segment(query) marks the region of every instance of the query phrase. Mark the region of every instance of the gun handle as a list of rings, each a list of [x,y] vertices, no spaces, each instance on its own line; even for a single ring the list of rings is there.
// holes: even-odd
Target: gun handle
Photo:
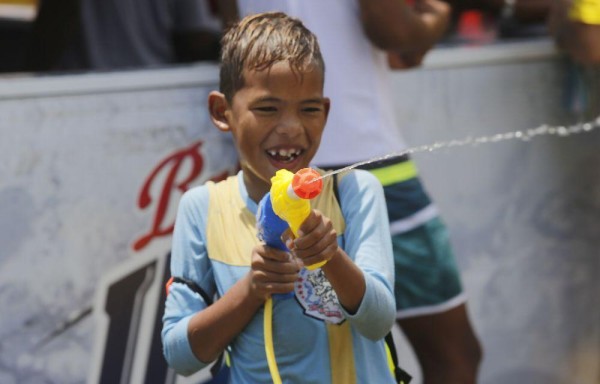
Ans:
[[[268,245],[268,246],[288,252],[289,250],[282,240],[281,238],[284,232],[288,230],[289,227],[287,223],[278,216],[277,216],[273,210],[269,192],[260,200],[257,213],[257,221],[258,237]],[[283,299],[287,299],[294,296],[294,291],[283,294],[275,294],[273,298]]]

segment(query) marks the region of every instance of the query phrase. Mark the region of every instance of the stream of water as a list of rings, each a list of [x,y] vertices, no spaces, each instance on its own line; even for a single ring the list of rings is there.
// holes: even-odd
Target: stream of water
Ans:
[[[596,129],[600,128],[600,116],[594,120],[569,126],[556,126],[542,125],[536,128],[529,129],[476,137],[469,136],[465,138],[439,142],[408,148],[398,152],[391,153],[352,164],[348,166],[329,172],[325,174],[315,181],[365,165],[387,160],[406,155],[425,152],[432,152],[438,150],[471,145],[472,146],[502,142],[512,140],[517,140],[528,141],[540,136],[551,136],[566,137],[572,135],[590,132]]]

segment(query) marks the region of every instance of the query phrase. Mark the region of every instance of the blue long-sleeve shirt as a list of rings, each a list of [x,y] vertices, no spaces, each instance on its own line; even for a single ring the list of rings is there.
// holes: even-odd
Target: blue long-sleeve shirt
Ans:
[[[331,381],[332,361],[335,357],[330,355],[328,332],[324,317],[333,322],[346,321],[350,326],[351,342],[357,383],[379,383],[394,382],[387,365],[383,338],[392,327],[395,316],[393,289],[394,270],[387,215],[383,193],[380,183],[369,172],[355,171],[340,179],[338,190],[345,226],[343,236],[339,233],[338,241],[348,255],[364,273],[366,292],[356,313],[350,315],[340,305],[332,307],[331,291],[318,292],[321,285],[305,286],[299,283],[296,292],[296,300],[274,300],[273,319],[273,336],[278,367],[284,382],[322,383]],[[245,264],[226,255],[208,255],[207,227],[212,220],[219,220],[221,213],[209,217],[210,188],[202,185],[187,192],[180,202],[174,231],[171,267],[172,275],[192,281],[209,295],[222,296],[232,285],[249,271],[250,253]],[[167,298],[162,335],[165,356],[172,367],[181,374],[190,374],[206,366],[194,356],[188,340],[187,330],[190,317],[208,306],[202,298],[185,284],[174,283]],[[263,310],[261,309],[231,344],[231,379],[233,383],[270,382],[271,378],[268,367],[263,342]],[[256,213],[256,203],[249,198],[240,172],[236,177],[241,205],[235,215],[245,214],[253,217]],[[325,310],[317,308],[323,300],[329,306]],[[311,280],[304,270],[303,280]],[[331,188],[322,193],[332,193]],[[235,241],[236,236],[232,234],[231,241]],[[329,298],[321,300],[318,295]]]

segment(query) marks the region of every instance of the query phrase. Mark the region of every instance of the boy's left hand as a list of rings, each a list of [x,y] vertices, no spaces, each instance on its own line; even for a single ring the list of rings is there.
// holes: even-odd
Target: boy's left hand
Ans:
[[[299,229],[298,237],[290,243],[288,241],[288,246],[292,252],[306,267],[324,261],[328,261],[332,259],[338,251],[337,234],[330,219],[325,216],[318,210],[313,210],[305,220]]]

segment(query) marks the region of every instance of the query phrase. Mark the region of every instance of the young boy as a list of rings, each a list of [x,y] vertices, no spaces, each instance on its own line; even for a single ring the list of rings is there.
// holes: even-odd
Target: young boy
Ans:
[[[191,374],[213,361],[229,346],[231,362],[231,383],[264,383],[273,381],[268,365],[263,338],[264,302],[274,294],[295,292],[295,299],[274,299],[272,325],[275,358],[282,381],[296,383],[394,383],[388,366],[383,338],[394,324],[393,264],[388,221],[382,189],[376,178],[365,171],[352,172],[341,178],[335,188],[332,177],[325,178],[322,193],[311,202],[313,210],[300,228],[299,237],[288,242],[290,252],[283,252],[260,243],[256,235],[255,216],[258,202],[271,188],[270,178],[281,168],[294,172],[309,165],[318,148],[329,110],[329,100],[323,96],[324,64],[316,38],[302,23],[281,13],[265,13],[246,17],[230,29],[223,39],[219,92],[212,92],[209,97],[209,109],[216,128],[232,134],[239,154],[242,171],[217,185],[212,183],[188,191],[181,199],[174,232],[171,271],[175,279],[167,299],[162,335],[166,360],[179,374]],[[302,267],[323,261],[327,263],[314,273]],[[214,295],[218,300],[208,305]]]

